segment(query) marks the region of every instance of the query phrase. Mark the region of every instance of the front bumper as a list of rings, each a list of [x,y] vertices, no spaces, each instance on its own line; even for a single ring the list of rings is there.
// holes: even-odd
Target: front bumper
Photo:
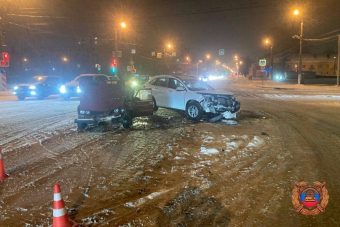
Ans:
[[[24,90],[26,91],[15,90],[14,92],[13,90],[13,95],[19,96],[30,97],[37,97],[38,94],[37,93],[35,90]]]

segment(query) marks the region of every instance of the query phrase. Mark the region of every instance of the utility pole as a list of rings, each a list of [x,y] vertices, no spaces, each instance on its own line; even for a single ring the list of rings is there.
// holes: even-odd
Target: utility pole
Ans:
[[[302,72],[302,52],[303,40],[304,24],[303,19],[301,20],[300,29],[300,43],[299,56],[298,73],[298,84],[302,84],[303,83]]]
[[[338,54],[337,61],[338,59],[337,68],[337,86],[339,86],[340,80],[339,82],[340,78],[340,35],[338,35]]]
[[[272,80],[273,78],[273,74],[274,70],[273,65],[274,65],[273,60],[273,43],[270,47],[270,65],[271,69],[270,70],[269,79]]]

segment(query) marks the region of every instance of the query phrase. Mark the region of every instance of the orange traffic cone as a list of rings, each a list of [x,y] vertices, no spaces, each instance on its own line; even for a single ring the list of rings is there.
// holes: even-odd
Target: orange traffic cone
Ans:
[[[2,156],[2,150],[0,146],[0,181],[2,181],[6,179],[9,175],[5,173],[5,169],[4,162]]]
[[[65,206],[64,202],[61,196],[60,186],[57,182],[54,186],[54,193],[53,212],[53,227],[70,227],[72,226],[69,219]]]

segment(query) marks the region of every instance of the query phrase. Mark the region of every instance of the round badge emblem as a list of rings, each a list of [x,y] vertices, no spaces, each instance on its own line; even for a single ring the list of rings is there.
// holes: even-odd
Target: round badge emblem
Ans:
[[[328,192],[325,186],[325,183],[315,182],[310,186],[307,182],[299,182],[295,184],[292,193],[292,202],[294,207],[297,212],[306,215],[316,215],[325,212],[325,209],[328,204],[329,196]]]

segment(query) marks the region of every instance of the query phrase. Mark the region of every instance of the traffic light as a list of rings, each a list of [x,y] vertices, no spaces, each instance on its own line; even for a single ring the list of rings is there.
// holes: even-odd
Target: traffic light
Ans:
[[[117,74],[118,70],[118,62],[116,58],[115,58],[113,59],[112,59],[110,67],[110,72],[115,75]]]
[[[10,59],[8,52],[2,52],[1,54],[0,63],[0,67],[9,67]]]
[[[96,68],[98,72],[101,72],[101,65],[99,64],[95,64],[95,68]]]

